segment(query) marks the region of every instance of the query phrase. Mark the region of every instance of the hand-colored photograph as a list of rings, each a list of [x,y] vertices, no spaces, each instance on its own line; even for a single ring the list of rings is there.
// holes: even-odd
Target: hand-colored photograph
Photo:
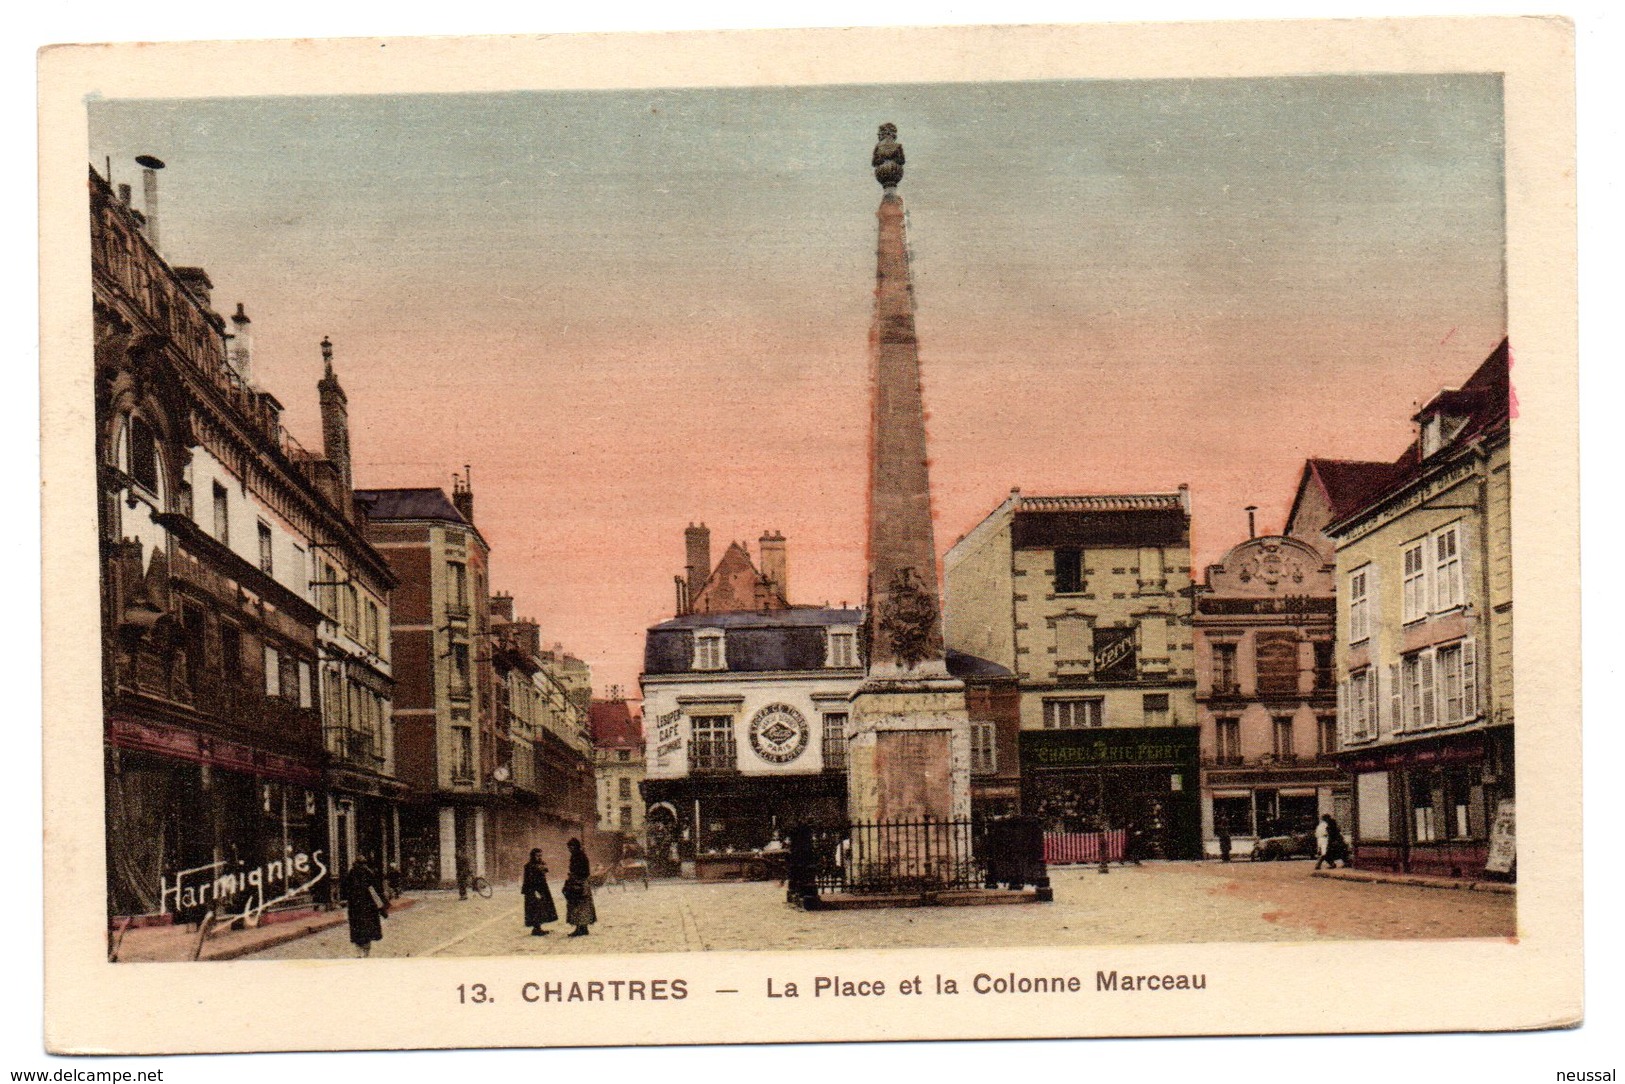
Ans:
[[[109,955],[119,961],[920,945],[1510,936],[1516,934],[1509,395],[1500,78],[1473,74],[91,103],[89,156],[103,567]]]

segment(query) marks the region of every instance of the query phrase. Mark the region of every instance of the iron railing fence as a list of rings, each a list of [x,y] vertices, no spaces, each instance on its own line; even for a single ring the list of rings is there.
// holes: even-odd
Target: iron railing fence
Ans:
[[[945,892],[1034,886],[1046,900],[1049,892],[1042,827],[1032,818],[1008,818],[997,820],[940,820],[928,818],[912,821],[864,822],[837,827],[804,828],[792,834],[788,889],[791,900],[813,906],[817,896],[837,894],[933,896]]]

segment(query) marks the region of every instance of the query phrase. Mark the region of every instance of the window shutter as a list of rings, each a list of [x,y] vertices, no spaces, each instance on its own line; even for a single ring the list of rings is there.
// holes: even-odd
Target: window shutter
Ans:
[[[1349,681],[1345,679],[1338,682],[1337,689],[1337,711],[1338,729],[1340,745],[1348,745],[1351,736],[1350,729],[1349,700]]]
[[[1472,639],[1465,639],[1461,646],[1463,720],[1472,720],[1479,714],[1478,703],[1476,652],[1476,642]]]
[[[1437,719],[1435,708],[1435,677],[1434,654],[1431,650],[1420,654],[1419,660],[1421,676],[1422,727],[1427,728],[1435,727]]]
[[[1389,718],[1386,731],[1391,734],[1400,730],[1403,724],[1402,683],[1399,664],[1390,664],[1387,669],[1389,688],[1388,692]]]

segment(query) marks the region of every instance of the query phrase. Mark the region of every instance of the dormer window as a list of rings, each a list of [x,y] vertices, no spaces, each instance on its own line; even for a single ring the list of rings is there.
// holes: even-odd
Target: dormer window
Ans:
[[[694,646],[693,669],[711,671],[726,669],[725,639],[722,630],[698,630],[694,637]]]
[[[836,628],[829,630],[827,637],[827,647],[826,666],[833,668],[855,668],[859,666],[856,629]]]
[[[1430,457],[1444,448],[1460,433],[1468,419],[1441,413],[1431,413],[1423,419],[1421,436],[1422,458]]]

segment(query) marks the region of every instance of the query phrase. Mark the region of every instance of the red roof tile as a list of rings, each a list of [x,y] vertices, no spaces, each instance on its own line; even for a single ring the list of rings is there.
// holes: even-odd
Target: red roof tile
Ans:
[[[641,745],[643,741],[640,718],[633,715],[629,704],[623,700],[593,700],[590,706],[590,724],[595,746],[602,748],[623,748]]]

